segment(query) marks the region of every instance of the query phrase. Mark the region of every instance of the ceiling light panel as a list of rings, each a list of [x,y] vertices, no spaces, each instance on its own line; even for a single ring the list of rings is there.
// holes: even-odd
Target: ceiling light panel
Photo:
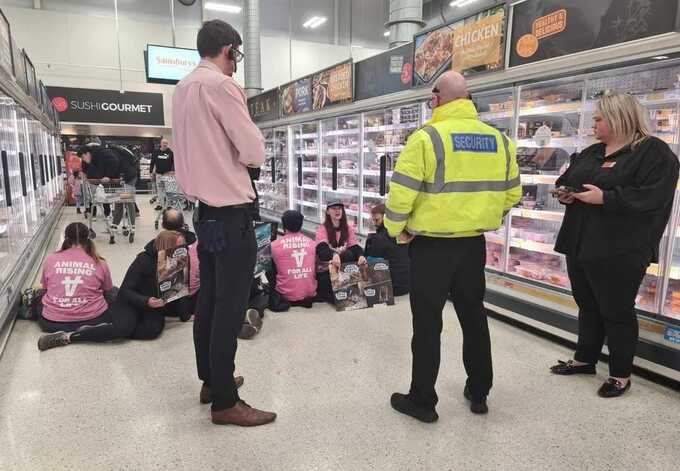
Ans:
[[[241,6],[226,4],[214,2],[207,2],[203,5],[206,10],[210,10],[236,14],[240,13],[242,10]]]
[[[318,27],[327,21],[327,17],[322,17],[314,16],[310,18],[303,24],[304,29],[305,28],[314,29]]]

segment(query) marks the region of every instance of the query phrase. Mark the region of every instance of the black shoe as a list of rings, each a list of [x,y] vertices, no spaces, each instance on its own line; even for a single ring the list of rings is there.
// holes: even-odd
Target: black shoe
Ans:
[[[70,344],[69,334],[65,332],[61,331],[60,332],[52,333],[41,336],[38,341],[38,350],[43,351],[53,348],[68,345]]]
[[[631,386],[631,380],[628,381],[625,386],[622,386],[620,382],[614,378],[610,378],[598,389],[598,396],[605,398],[611,398],[618,397],[624,394]]]
[[[183,322],[187,322],[192,318],[193,314],[191,311],[190,311],[180,315],[179,319]]]
[[[157,205],[154,209],[157,211],[159,211],[163,209],[161,205]]]
[[[110,237],[109,244],[113,245],[113,244],[117,243],[115,242],[115,238],[112,234]]]
[[[403,414],[408,415],[424,423],[432,423],[437,421],[439,417],[435,409],[433,408],[428,408],[414,403],[408,395],[398,393],[394,393],[391,397],[391,406],[397,411]]]
[[[77,214],[81,214],[81,209],[79,208],[76,209]]]
[[[554,365],[550,367],[550,371],[554,374],[561,375],[570,375],[581,374],[596,375],[596,370],[595,365],[591,364],[581,365],[575,365],[572,359],[566,362],[558,360],[558,364]]]
[[[311,298],[306,298],[301,302],[301,306],[307,309],[309,309],[313,307],[313,299]]]
[[[484,414],[488,413],[488,407],[486,401],[486,397],[480,400],[473,398],[473,397],[467,385],[466,385],[464,389],[464,396],[470,403],[470,409],[472,413],[479,414]]]

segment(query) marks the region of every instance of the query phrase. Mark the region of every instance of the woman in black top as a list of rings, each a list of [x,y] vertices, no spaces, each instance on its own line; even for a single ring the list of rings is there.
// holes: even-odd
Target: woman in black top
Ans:
[[[390,237],[384,225],[385,204],[379,204],[371,209],[371,217],[377,232],[368,236],[364,253],[366,257],[383,258],[389,262],[389,266],[394,295],[398,297],[409,293],[409,284],[410,262],[408,250],[408,244],[398,244],[395,238]]]
[[[658,260],[659,243],[670,216],[679,172],[678,159],[665,142],[651,135],[646,121],[646,111],[632,95],[605,92],[593,114],[595,136],[600,142],[571,157],[571,167],[557,180],[554,194],[567,208],[554,250],[565,254],[574,298],[579,308],[579,338],[574,360],[559,363],[550,368],[553,373],[562,375],[581,374],[595,374],[595,367],[606,337],[609,350],[610,377],[597,392],[601,397],[616,397],[626,392],[629,387],[638,334],[638,324],[635,312],[635,299],[648,265]]]

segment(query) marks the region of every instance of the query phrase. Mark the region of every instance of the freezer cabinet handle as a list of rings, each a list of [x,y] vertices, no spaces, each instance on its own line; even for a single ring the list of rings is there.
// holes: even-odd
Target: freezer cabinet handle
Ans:
[[[301,187],[303,183],[302,174],[302,157],[298,157],[297,159],[298,175],[298,187]]]
[[[4,150],[2,150],[1,155],[2,160],[3,178],[4,183],[5,187],[5,200],[7,208],[12,206],[12,197],[10,185],[10,180],[8,162],[7,152]]]
[[[21,179],[22,190],[22,194],[23,196],[27,196],[28,195],[27,190],[26,171],[25,164],[25,157],[23,153],[19,152],[20,175]]]
[[[386,193],[386,155],[382,155],[380,158],[380,175],[379,192],[380,196],[384,196]]]
[[[275,184],[276,182],[276,160],[273,156],[271,159],[271,165],[272,183]]]
[[[333,156],[335,157],[332,157],[332,188],[334,191],[338,189],[338,160],[337,156]]]

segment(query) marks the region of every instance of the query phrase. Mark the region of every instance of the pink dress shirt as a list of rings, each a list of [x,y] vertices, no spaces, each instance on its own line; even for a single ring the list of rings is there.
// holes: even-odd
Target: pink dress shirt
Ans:
[[[252,202],[255,197],[247,167],[261,167],[265,157],[263,136],[251,119],[248,111],[245,93],[235,80],[223,74],[216,65],[203,59],[197,67],[176,86],[173,98],[173,144],[175,155],[176,179],[185,194],[192,200],[197,200],[214,207],[238,205]]]

